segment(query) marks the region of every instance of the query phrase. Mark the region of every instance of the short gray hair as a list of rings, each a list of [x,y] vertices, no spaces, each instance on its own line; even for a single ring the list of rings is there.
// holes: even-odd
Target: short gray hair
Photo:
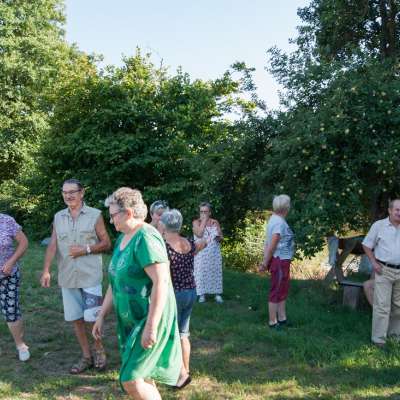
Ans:
[[[166,230],[170,232],[175,232],[179,233],[181,229],[182,225],[183,219],[182,215],[179,210],[175,209],[173,209],[163,213],[160,220],[163,224],[164,225]]]
[[[118,206],[121,210],[132,209],[134,213],[135,218],[141,219],[145,219],[147,215],[147,207],[143,200],[141,192],[138,190],[127,187],[121,187],[115,191],[112,195],[108,196],[105,201],[105,206],[108,207],[113,204]]]
[[[289,196],[285,194],[281,194],[274,197],[272,205],[273,207],[273,211],[276,212],[288,211],[290,208],[290,204],[291,200]]]
[[[169,211],[168,203],[166,201],[162,200],[157,200],[153,202],[150,207],[150,215],[152,215],[158,211],[161,210]]]
[[[207,207],[211,212],[212,208],[212,207],[210,203],[208,202],[201,202],[199,206],[199,208],[203,207]]]
[[[394,203],[397,201],[400,201],[400,198],[393,198],[395,199],[391,199],[388,204],[389,204],[388,207],[390,209],[392,209],[394,207]]]

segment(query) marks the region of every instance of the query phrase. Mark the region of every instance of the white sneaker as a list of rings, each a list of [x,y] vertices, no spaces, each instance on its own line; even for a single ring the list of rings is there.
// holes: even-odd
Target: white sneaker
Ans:
[[[215,296],[215,300],[217,303],[221,303],[220,304],[224,302],[221,296],[222,295],[217,295]]]
[[[200,303],[205,303],[206,301],[206,299],[204,295],[200,295],[198,301]]]
[[[29,348],[26,346],[21,346],[21,347],[17,349],[18,353],[19,360],[23,362],[27,361],[30,359],[30,355]]]

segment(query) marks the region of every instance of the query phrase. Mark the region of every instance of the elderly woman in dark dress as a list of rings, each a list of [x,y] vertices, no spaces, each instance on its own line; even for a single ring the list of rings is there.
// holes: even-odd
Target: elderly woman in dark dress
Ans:
[[[189,366],[191,345],[189,339],[189,330],[190,318],[193,306],[196,300],[196,287],[194,277],[194,256],[199,251],[203,249],[207,244],[206,240],[201,240],[195,243],[194,241],[181,236],[180,233],[183,219],[181,214],[176,208],[163,213],[159,225],[159,229],[163,236],[166,243],[170,264],[171,276],[176,298],[178,313],[178,324],[182,348],[183,365],[180,380],[180,387],[184,387],[191,381],[189,373]]]
[[[6,320],[9,329],[14,339],[20,361],[27,361],[30,357],[29,350],[23,339],[23,323],[19,303],[20,272],[18,260],[22,257],[28,246],[28,241],[21,228],[12,217],[5,214],[0,214],[0,301],[1,311]],[[14,239],[17,243],[17,247],[14,249],[13,243]]]

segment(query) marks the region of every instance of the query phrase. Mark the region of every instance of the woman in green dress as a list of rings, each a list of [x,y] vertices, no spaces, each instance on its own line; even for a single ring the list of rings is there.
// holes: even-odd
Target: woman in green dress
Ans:
[[[119,189],[106,199],[106,206],[109,207],[110,219],[116,230],[122,233],[117,240],[109,268],[109,276],[110,284],[97,320],[93,328],[93,334],[96,339],[102,336],[105,316],[111,311],[113,304],[117,318],[117,332],[121,359],[120,382],[124,389],[133,399],[146,400],[162,399],[153,380],[170,385],[179,385],[182,360],[175,299],[170,277],[167,253],[163,239],[157,230],[144,222],[147,212],[147,208],[143,201],[140,191],[125,187]]]

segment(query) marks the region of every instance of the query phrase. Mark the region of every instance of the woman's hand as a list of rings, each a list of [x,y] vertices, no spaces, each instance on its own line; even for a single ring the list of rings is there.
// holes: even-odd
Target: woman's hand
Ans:
[[[263,263],[259,265],[258,271],[261,273],[266,271],[267,269],[267,265],[266,267],[265,263]]]
[[[2,273],[7,276],[11,275],[12,269],[13,271],[13,266],[14,266],[11,262],[10,264],[7,260],[7,262],[5,262],[2,268]]]
[[[93,336],[95,340],[101,340],[102,336],[103,336],[104,324],[104,317],[100,316],[99,315],[92,329],[92,336]]]
[[[157,339],[157,337],[156,330],[150,327],[146,324],[142,334],[141,340],[141,344],[143,348],[148,349],[152,348],[152,346],[156,343]]]

